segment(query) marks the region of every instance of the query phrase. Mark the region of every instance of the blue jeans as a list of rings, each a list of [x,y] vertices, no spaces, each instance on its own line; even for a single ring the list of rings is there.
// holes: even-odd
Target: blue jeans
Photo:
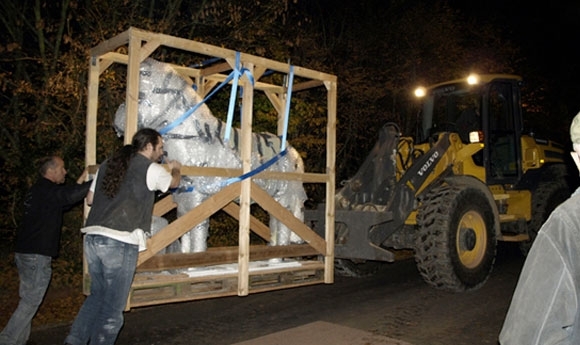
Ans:
[[[4,329],[0,334],[0,345],[21,345],[26,344],[30,334],[31,328],[31,322],[39,307],[43,300],[51,279],[52,270],[51,265],[52,258],[48,256],[33,254],[15,253],[15,262],[18,270],[20,282],[19,289],[20,300],[18,305]]]
[[[74,321],[69,334],[64,342],[74,345],[84,345],[88,343],[95,345],[114,344],[123,323],[123,314],[134,275],[138,256],[138,246],[121,242],[114,239],[99,235],[86,235],[84,242],[85,255],[91,280],[90,292]]]

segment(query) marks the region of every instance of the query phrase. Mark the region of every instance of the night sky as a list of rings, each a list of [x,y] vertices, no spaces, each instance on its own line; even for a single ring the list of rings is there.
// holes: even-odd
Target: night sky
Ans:
[[[459,9],[468,16],[472,16],[484,21],[491,21],[498,27],[502,28],[506,37],[521,47],[523,55],[529,63],[530,70],[524,72],[535,74],[534,77],[544,79],[556,89],[556,93],[568,106],[568,111],[573,111],[572,116],[580,110],[580,88],[577,81],[580,77],[580,54],[578,46],[580,31],[580,1],[548,1],[539,3],[519,0],[512,1],[492,0],[485,1],[477,0],[454,0],[449,3]],[[525,79],[530,76],[522,75]]]

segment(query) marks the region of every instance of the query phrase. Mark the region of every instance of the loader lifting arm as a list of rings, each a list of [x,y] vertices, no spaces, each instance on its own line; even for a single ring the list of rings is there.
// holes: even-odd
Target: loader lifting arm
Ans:
[[[396,124],[388,123],[381,129],[377,143],[358,171],[336,195],[335,229],[335,258],[386,261],[394,262],[394,254],[380,245],[396,232],[402,229],[405,221],[416,207],[417,193],[450,146],[449,133],[443,133],[429,151],[414,160],[413,164],[403,175],[399,181],[396,180],[398,147],[400,138],[400,132]],[[317,232],[323,234],[325,217],[323,204],[314,210],[307,210],[305,214],[305,222]]]

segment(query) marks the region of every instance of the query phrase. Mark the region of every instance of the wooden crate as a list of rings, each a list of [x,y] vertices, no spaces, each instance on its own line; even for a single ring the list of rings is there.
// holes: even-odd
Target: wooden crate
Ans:
[[[136,276],[127,307],[191,300],[236,294],[242,296],[252,293],[310,284],[333,282],[334,240],[335,145],[337,76],[293,65],[294,74],[300,81],[292,86],[292,93],[319,87],[326,88],[327,119],[326,130],[326,173],[286,173],[265,171],[224,188],[185,215],[181,216],[148,240],[148,249],[140,253]],[[244,89],[242,100],[241,147],[242,169],[183,167],[182,175],[234,177],[251,171],[251,142],[254,92],[264,92],[278,114],[278,134],[282,135],[286,100],[286,86],[260,81],[266,71],[287,75],[291,68],[288,64],[203,43],[163,34],[145,31],[132,27],[116,36],[99,44],[90,51],[86,140],[86,165],[90,167],[98,164],[96,155],[98,112],[98,97],[100,77],[114,63],[127,66],[125,143],[129,143],[137,128],[137,117],[140,63],[161,47],[167,47],[207,58],[218,58],[225,62],[209,68],[173,65],[178,72],[192,80],[202,98],[216,85],[228,77],[224,72],[232,69],[238,54],[242,67],[252,72],[254,84],[244,76],[238,81]],[[326,226],[324,239],[284,208],[252,181],[254,178],[265,179],[298,180],[304,183],[325,183],[326,197]],[[203,254],[157,254],[189,229],[222,209],[239,221],[239,246],[234,248],[212,248]],[[250,214],[250,203],[254,201],[304,239],[307,244],[299,246],[267,246],[256,248],[249,246],[250,230],[269,241],[269,228]],[[198,268],[235,263],[237,268],[235,272],[219,276],[211,275],[195,277],[162,274],[158,272],[193,267]],[[252,272],[251,267],[256,261],[290,257],[301,265],[291,268],[274,266],[263,272]],[[154,215],[164,215],[176,206],[170,196],[155,204]],[[85,270],[85,282],[89,279]],[[88,285],[83,290],[88,294]]]

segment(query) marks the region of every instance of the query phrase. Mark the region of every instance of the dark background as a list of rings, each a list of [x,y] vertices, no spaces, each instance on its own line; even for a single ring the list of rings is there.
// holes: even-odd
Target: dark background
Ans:
[[[580,102],[578,80],[580,76],[580,51],[578,47],[578,20],[580,16],[580,3],[573,1],[547,1],[539,3],[533,3],[519,0],[513,1],[466,1],[456,0],[449,3],[469,16],[478,20],[493,22],[495,26],[502,29],[505,38],[514,42],[521,48],[523,61],[522,66],[526,69],[521,72],[525,79],[529,79],[543,83],[543,87],[550,90],[548,102],[553,105],[560,103],[563,111],[568,111],[571,119],[580,109]]]
[[[7,0],[0,2],[0,190],[0,301],[10,311],[15,301],[18,280],[13,263],[13,238],[22,216],[22,198],[36,178],[35,160],[53,152],[64,157],[72,184],[84,166],[86,95],[89,49],[133,26],[220,46],[280,61],[291,59],[293,64],[338,75],[337,182],[352,177],[376,141],[379,128],[388,120],[404,125],[406,134],[412,134],[412,120],[417,113],[407,96],[417,83],[435,83],[464,76],[473,68],[485,72],[520,74],[524,79],[531,94],[525,104],[543,135],[558,140],[569,147],[569,127],[571,119],[580,109],[578,81],[580,74],[577,32],[580,2],[549,1],[538,4],[522,1],[338,0],[210,0],[206,1],[102,0],[50,0],[29,1]],[[79,224],[83,224],[81,207],[66,214],[63,230],[61,257],[55,262],[52,286],[56,289],[70,288],[79,291],[82,251]],[[311,139],[311,134],[319,134],[322,127],[316,116],[324,116],[325,104],[310,106],[312,100],[324,99],[325,95],[311,99],[292,97],[303,107],[292,115],[295,120],[289,140],[304,156],[307,166],[324,169],[324,145]],[[119,139],[111,129],[110,118],[124,98],[125,86],[123,74],[115,70],[104,76],[99,103],[101,115],[98,160],[102,160],[119,146]],[[215,101],[212,111],[216,114],[228,100],[227,95]],[[168,60],[188,63],[185,58],[166,55]],[[77,310],[64,304],[62,310]],[[503,49],[513,45],[519,50]],[[256,106],[267,115],[268,110]]]

